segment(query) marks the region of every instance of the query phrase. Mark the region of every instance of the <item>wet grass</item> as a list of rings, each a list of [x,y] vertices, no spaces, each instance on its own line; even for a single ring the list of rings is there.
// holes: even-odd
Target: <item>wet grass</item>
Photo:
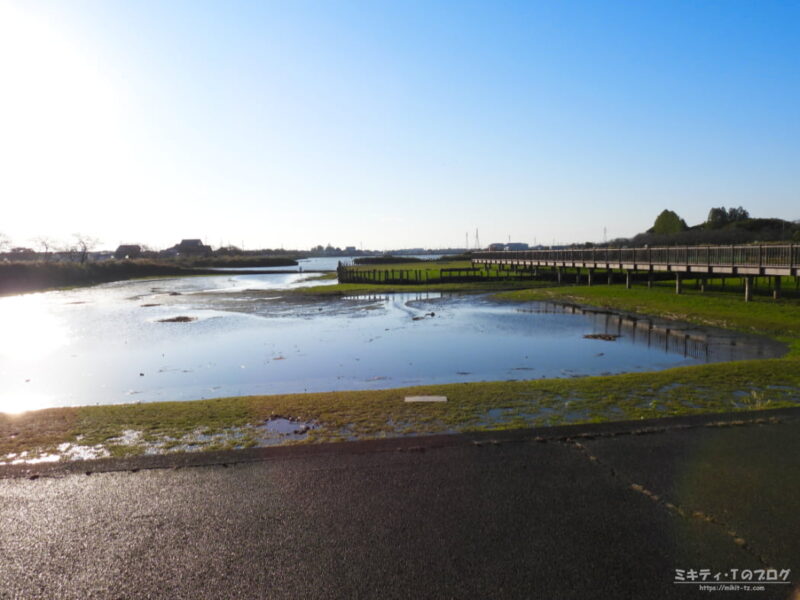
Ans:
[[[210,435],[236,427],[259,424],[275,415],[290,416],[318,424],[305,440],[315,442],[373,438],[408,433],[428,433],[543,426],[579,422],[594,422],[796,406],[800,387],[800,362],[796,357],[685,367],[656,372],[569,379],[464,383],[380,390],[224,398],[213,400],[84,407],[32,412],[17,416],[0,415],[0,455],[35,448],[46,450],[66,441],[86,445],[106,444],[112,455],[144,453],[145,445],[108,444],[127,430],[140,431],[144,442],[170,437],[179,438],[199,429]],[[404,403],[406,395],[447,395],[447,403]],[[500,409],[501,418],[487,418],[487,412]],[[218,449],[219,444],[202,449]],[[15,431],[13,439],[6,434]]]

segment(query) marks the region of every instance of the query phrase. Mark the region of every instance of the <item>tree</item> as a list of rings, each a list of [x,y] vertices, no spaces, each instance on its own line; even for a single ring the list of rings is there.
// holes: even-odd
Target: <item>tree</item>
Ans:
[[[718,207],[710,209],[706,223],[706,227],[712,229],[717,229],[722,227],[728,223],[728,213],[724,207]]]
[[[678,216],[674,211],[664,209],[657,217],[653,227],[653,233],[660,235],[666,235],[678,233],[684,231],[688,228],[684,220]]]
[[[709,212],[706,224],[706,228],[717,229],[729,224],[749,219],[750,216],[747,210],[740,206],[737,209],[732,207],[727,209],[723,207],[712,208]]]
[[[79,261],[82,265],[86,262],[89,253],[98,243],[98,239],[79,233],[73,234],[75,240],[75,245],[74,249],[78,253]]]
[[[741,206],[737,208],[728,208],[728,218],[729,222],[735,222],[745,220],[749,218],[749,212]]]
[[[10,245],[10,238],[6,235],[1,232],[0,233],[0,253],[2,253],[6,251]]]
[[[36,246],[44,256],[44,260],[47,261],[49,260],[52,250],[56,247],[57,243],[51,238],[46,236],[41,236],[34,239],[33,241]]]

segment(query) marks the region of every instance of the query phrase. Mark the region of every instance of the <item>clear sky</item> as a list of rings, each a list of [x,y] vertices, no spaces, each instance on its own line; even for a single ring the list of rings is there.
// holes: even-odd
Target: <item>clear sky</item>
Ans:
[[[67,240],[76,231],[100,238],[104,247],[140,242],[164,248],[187,236],[251,247],[308,248],[319,243],[377,248],[463,246],[466,232],[479,228],[481,244],[507,240],[544,243],[582,241],[633,235],[650,227],[661,209],[673,209],[691,225],[703,221],[712,206],[745,206],[752,215],[800,219],[800,3],[756,0],[587,2],[286,1],[0,0],[0,231],[21,245],[40,235]]]

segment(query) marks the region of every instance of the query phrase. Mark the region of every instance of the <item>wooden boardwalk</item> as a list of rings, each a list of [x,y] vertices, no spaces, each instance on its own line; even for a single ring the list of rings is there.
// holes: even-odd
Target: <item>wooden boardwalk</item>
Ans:
[[[587,269],[587,283],[592,286],[594,270],[625,271],[626,283],[630,287],[631,273],[642,273],[667,272],[675,274],[676,293],[681,293],[681,277],[687,274],[702,279],[712,276],[727,276],[742,277],[745,282],[745,300],[752,299],[753,277],[762,276],[773,277],[774,297],[778,297],[780,293],[781,277],[800,275],[800,244],[778,245],[683,246],[648,248],[605,248],[477,252],[472,254],[472,264],[493,265],[514,269],[526,269],[542,267],[551,267],[556,270],[560,281],[562,268]]]

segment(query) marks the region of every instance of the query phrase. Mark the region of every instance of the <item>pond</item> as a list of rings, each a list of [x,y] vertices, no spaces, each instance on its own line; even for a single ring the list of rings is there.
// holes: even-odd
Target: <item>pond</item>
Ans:
[[[0,413],[55,406],[184,400],[241,395],[388,388],[422,384],[580,376],[654,370],[706,362],[781,355],[785,348],[769,340],[671,323],[544,303],[500,303],[476,295],[402,294],[325,299],[294,294],[295,289],[322,283],[309,275],[265,273],[120,282],[82,289],[0,298]]]

